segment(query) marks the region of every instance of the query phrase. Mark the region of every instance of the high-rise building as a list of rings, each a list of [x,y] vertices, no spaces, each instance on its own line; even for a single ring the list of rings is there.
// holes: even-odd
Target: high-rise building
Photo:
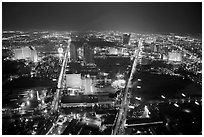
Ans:
[[[132,34],[128,34],[127,33],[123,34],[123,44],[129,44],[130,39],[130,35]]]
[[[69,88],[73,88],[76,89],[74,88],[78,89],[81,88],[82,84],[81,74],[66,74],[66,87]]]
[[[86,64],[93,64],[94,62],[94,52],[90,45],[89,45],[86,43],[84,43],[82,48],[83,48],[84,62]]]
[[[95,81],[90,77],[85,77],[87,78],[83,78],[82,81],[82,87],[84,91],[84,94],[92,94],[97,91],[96,87],[93,85],[93,81]]]
[[[14,59],[20,59],[24,58],[23,53],[21,48],[17,49],[15,49],[13,50],[14,54]]]
[[[150,59],[142,57],[140,60],[140,64],[142,65],[146,65],[150,63]]]
[[[83,50],[80,46],[77,51],[79,59],[82,60],[83,58]]]
[[[169,52],[168,55],[168,61],[171,62],[182,62],[182,54],[179,52]]]
[[[168,59],[167,55],[163,54],[162,55],[162,59],[165,61],[169,60]]]
[[[118,50],[119,49],[115,48],[110,47],[109,50],[109,54],[117,55],[118,54]]]
[[[29,47],[31,51],[31,59],[33,62],[37,62],[38,56],[37,57],[37,52],[34,47],[30,46]]]
[[[61,58],[63,55],[63,48],[61,47],[58,48],[58,53]]]
[[[27,47],[24,47],[12,50],[14,51],[14,59],[28,59],[34,62],[37,62],[37,52],[34,47],[30,46],[25,46]]]
[[[70,57],[71,61],[75,61],[73,62],[77,61],[77,50],[76,46],[72,43],[70,45]]]

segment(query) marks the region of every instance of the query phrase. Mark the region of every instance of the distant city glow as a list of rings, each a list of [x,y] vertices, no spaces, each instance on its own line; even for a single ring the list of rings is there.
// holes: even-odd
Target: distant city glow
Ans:
[[[3,125],[2,130],[3,134],[30,134],[37,135],[41,134],[50,135],[66,135],[70,134],[79,135],[87,134],[92,135],[97,134],[106,135],[133,134],[131,135],[146,134],[202,134],[201,127],[198,120],[202,118],[200,114],[202,106],[202,42],[200,38],[193,37],[189,35],[180,35],[172,33],[169,34],[141,33],[112,31],[38,31],[31,32],[17,31],[3,31],[2,50],[3,63],[2,68],[3,73],[2,86],[2,120]],[[193,130],[180,130],[189,128]],[[122,20],[126,19],[121,17]]]

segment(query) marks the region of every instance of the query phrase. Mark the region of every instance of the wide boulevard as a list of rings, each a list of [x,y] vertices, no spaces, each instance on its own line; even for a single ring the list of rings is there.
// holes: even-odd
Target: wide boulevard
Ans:
[[[121,134],[121,131],[123,131],[125,123],[127,113],[129,106],[128,94],[130,91],[131,86],[132,84],[131,82],[133,78],[134,72],[135,74],[136,67],[139,61],[139,53],[142,46],[142,40],[140,40],[138,45],[138,49],[135,50],[135,56],[131,71],[130,75],[126,84],[124,95],[121,103],[121,107],[119,111],[117,121],[115,127],[115,128],[112,133],[114,135]]]

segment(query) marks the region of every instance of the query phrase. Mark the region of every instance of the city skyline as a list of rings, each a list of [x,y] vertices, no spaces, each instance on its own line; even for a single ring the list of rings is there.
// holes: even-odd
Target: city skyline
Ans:
[[[3,2],[2,7],[2,24],[3,30],[51,30],[68,31],[72,30],[81,31],[94,30],[98,31],[105,30],[115,30],[127,32],[141,32],[164,33],[188,33],[193,34],[202,32],[202,4],[198,2],[190,3],[191,2],[179,3],[171,2],[160,3],[156,2],[152,3],[130,2],[88,2],[76,2],[78,3],[70,2],[48,2],[44,3],[32,2],[27,3],[21,2],[22,3],[16,2]]]
[[[31,2],[27,3],[3,2],[2,53],[2,135],[9,135],[202,135],[202,15],[202,3],[142,3],[112,2],[94,3],[90,2],[38,3]]]

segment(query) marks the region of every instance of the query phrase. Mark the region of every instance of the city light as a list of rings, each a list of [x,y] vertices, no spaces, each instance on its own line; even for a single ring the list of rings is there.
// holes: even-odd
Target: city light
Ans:
[[[138,89],[141,89],[141,86],[137,86]]]
[[[175,3],[167,4],[153,3],[149,4],[143,3],[99,3],[79,3],[53,3],[47,4],[9,3],[2,3],[3,8],[2,59],[2,135],[9,135],[97,135],[171,135],[202,135],[201,113],[202,109],[202,42],[201,19],[202,3],[189,3],[179,4]],[[27,19],[38,16],[38,23],[28,25]],[[40,24],[44,24],[49,32],[37,27]],[[175,23],[169,20],[175,20],[180,28],[175,27]],[[18,6],[18,12],[11,9]],[[149,19],[144,24],[144,17]],[[26,31],[15,30],[16,27]],[[136,13],[141,13],[139,19]],[[52,21],[47,17],[52,15]],[[5,30],[12,27],[14,30]],[[186,20],[189,16],[193,19]],[[138,11],[144,8],[144,12]],[[26,11],[27,14],[20,14]],[[27,10],[32,8],[37,10]],[[180,16],[175,16],[178,12]]]
[[[30,105],[30,101],[29,100],[25,103],[28,105]]]
[[[30,93],[31,100],[34,96],[33,93]]]
[[[175,103],[174,105],[175,107],[179,107],[179,105]]]
[[[160,96],[164,99],[167,98],[163,95]]]
[[[187,97],[186,96],[183,92],[182,95],[183,97]]]
[[[136,97],[134,98],[140,101],[143,99],[140,97]]]
[[[195,103],[196,105],[200,105],[196,100]]]
[[[184,109],[184,112],[189,113],[191,113],[191,110],[187,109]]]

